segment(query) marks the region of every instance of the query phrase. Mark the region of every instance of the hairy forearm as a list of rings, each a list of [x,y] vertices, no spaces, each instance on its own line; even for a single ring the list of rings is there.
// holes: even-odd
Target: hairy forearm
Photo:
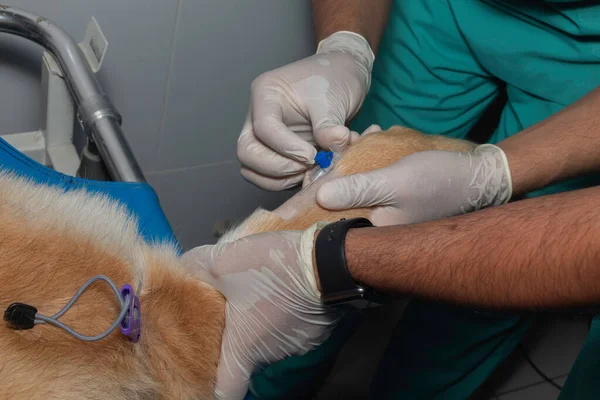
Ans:
[[[315,33],[318,41],[319,41],[338,31],[342,30],[355,32],[366,38],[370,45],[373,52],[377,55],[377,50],[379,43],[387,22],[391,5],[391,0],[312,0],[312,8]]]
[[[513,196],[518,196],[556,182],[575,177],[600,169],[600,88],[597,88],[581,99],[552,116],[497,144],[503,149],[509,162],[513,183]]]
[[[479,307],[510,309],[557,308],[597,304],[600,296],[600,187],[525,200],[456,217],[425,223],[401,226],[353,229],[348,234],[346,241],[346,256],[349,270],[356,280],[387,293],[420,297]]]

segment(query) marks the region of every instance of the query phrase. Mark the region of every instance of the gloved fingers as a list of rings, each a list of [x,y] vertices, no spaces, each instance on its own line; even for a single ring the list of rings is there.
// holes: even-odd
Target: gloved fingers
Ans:
[[[377,170],[368,173],[352,175],[335,179],[323,184],[317,192],[317,202],[324,208],[332,210],[342,210],[380,205],[390,205],[394,203],[395,193],[395,188],[393,184],[388,184],[388,177],[383,170]]]
[[[359,140],[361,136],[365,136],[371,133],[381,131],[381,128],[377,125],[373,124],[364,131],[362,135],[355,131],[349,131],[349,143],[347,144],[352,144]],[[310,183],[309,179],[309,175],[310,174],[306,173],[302,182],[302,187],[305,187],[309,183]],[[330,144],[336,142],[327,142]],[[342,150],[344,149],[342,146]],[[348,128],[343,127],[346,129]]]
[[[238,158],[244,167],[254,170],[258,174],[274,178],[282,177],[296,174],[305,171],[308,166],[292,159],[282,156],[264,144],[258,139],[253,131],[252,126],[251,116],[249,112],[240,135],[237,142],[237,152]]]
[[[230,327],[226,327],[223,334],[220,359],[218,365],[215,392],[215,398],[221,400],[240,400],[244,398],[247,393],[250,382],[250,377],[252,373],[252,364],[241,365],[242,360],[248,360],[241,352],[241,348],[236,347],[235,342],[230,334]]]
[[[242,167],[241,172],[243,178],[249,182],[265,190],[272,191],[283,191],[295,187],[301,182],[302,182],[306,174],[302,172],[295,175],[287,176],[279,178],[272,178],[257,173],[247,168]]]
[[[181,256],[181,260],[185,269],[193,275],[212,286],[215,286],[217,277],[213,274],[212,270],[215,262],[215,253],[216,245],[203,245],[205,246],[200,246],[187,251]]]
[[[371,133],[382,131],[382,129],[379,125],[375,124],[370,125],[364,132],[363,130],[362,136],[365,136]]]
[[[279,154],[305,165],[312,165],[316,152],[315,147],[290,130],[283,121],[283,112],[281,103],[275,99],[265,99],[264,95],[253,93],[252,111],[252,125],[254,133],[259,140]]]
[[[320,148],[329,150],[332,144],[333,145],[337,146],[343,150],[351,143],[352,136],[349,129],[341,123],[341,124],[336,121],[326,121],[313,125],[313,134],[316,141]]]
[[[359,132],[351,131],[351,142],[349,143],[353,144],[362,137],[370,134],[375,132],[379,132],[382,131],[381,127],[378,125],[374,124],[370,126],[361,134],[357,133]]]
[[[416,222],[425,222],[421,219],[415,220],[415,217],[407,210],[391,206],[382,206],[380,207],[375,207],[371,212],[369,219],[374,225],[380,227],[384,226],[401,225]]]
[[[307,167],[306,165],[285,157],[277,153],[263,144],[250,132],[245,134],[239,138],[237,152],[238,158],[243,166],[265,176],[277,178],[294,175],[306,171]]]

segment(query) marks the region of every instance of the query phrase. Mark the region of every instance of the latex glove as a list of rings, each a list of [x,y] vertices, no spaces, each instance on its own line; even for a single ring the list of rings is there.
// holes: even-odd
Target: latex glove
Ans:
[[[357,132],[352,131],[352,135],[357,135],[356,137],[364,136],[374,132],[378,132],[382,130],[379,125],[373,124],[366,129],[360,136]],[[311,170],[315,168],[320,168],[317,164],[309,170],[304,174],[304,178],[302,182],[302,186],[303,188],[314,180],[314,174],[311,174]],[[340,150],[339,148],[331,149],[331,150],[339,152]]]
[[[340,317],[338,310],[323,306],[316,283],[312,260],[314,237],[318,224],[303,232],[282,232],[257,234],[231,243],[200,247],[189,251],[183,257],[185,264],[202,280],[219,290],[226,298],[226,321],[217,376],[216,398],[230,400],[241,399],[246,395],[251,375],[260,367],[293,355],[302,355],[325,341]]]
[[[340,31],[321,41],[315,55],[263,74],[252,83],[249,112],[238,141],[238,157],[242,165],[241,171],[244,178],[262,188],[275,191],[288,189],[302,182],[305,171],[313,165],[317,146],[327,150],[332,143],[343,149],[359,134],[352,133],[344,124],[357,113],[369,89],[374,55],[367,41],[356,33]]]
[[[322,185],[317,192],[317,201],[322,207],[333,210],[380,206],[373,211],[370,218],[373,223],[378,226],[421,222],[469,212],[490,206],[500,205],[509,201],[512,195],[511,175],[506,157],[503,151],[494,145],[487,144],[479,146],[471,152],[427,151],[412,154],[401,159],[388,167],[362,174],[357,174],[333,180]]]

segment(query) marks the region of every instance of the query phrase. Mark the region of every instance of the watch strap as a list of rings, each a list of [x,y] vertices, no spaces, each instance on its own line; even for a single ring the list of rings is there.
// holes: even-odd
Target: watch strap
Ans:
[[[357,284],[351,276],[347,267],[345,251],[345,239],[348,231],[354,228],[373,227],[372,223],[366,218],[356,218],[352,219],[344,219],[327,225],[320,230],[315,242],[315,259],[320,283],[323,303],[330,305],[335,305],[358,300],[371,301],[373,296],[371,296],[372,290],[364,285]]]

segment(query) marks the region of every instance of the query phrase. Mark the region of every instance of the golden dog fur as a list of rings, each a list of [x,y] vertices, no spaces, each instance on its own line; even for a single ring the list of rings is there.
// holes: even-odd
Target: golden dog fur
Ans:
[[[143,328],[140,342],[132,344],[117,330],[106,339],[93,343],[83,342],[52,326],[40,325],[31,330],[19,331],[11,329],[4,323],[0,323],[0,399],[208,399],[212,397],[224,320],[224,298],[212,288],[187,274],[173,248],[145,243],[138,235],[136,223],[120,205],[101,196],[81,192],[64,192],[0,173],[0,307],[4,310],[13,302],[32,304],[41,314],[54,315],[90,277],[100,274],[109,276],[119,287],[129,282],[140,295]],[[471,150],[474,145],[465,141],[423,134],[404,128],[395,127],[386,131],[373,133],[360,139],[347,150],[335,169],[341,176],[384,167],[411,153],[432,149],[458,151]],[[257,232],[304,229],[316,222],[371,215],[369,209],[333,212],[320,208],[313,197],[300,214],[285,220],[274,212],[258,210],[220,240],[228,241]],[[99,334],[110,325],[118,313],[118,305],[111,288],[99,281],[91,287],[61,320],[83,334]]]

